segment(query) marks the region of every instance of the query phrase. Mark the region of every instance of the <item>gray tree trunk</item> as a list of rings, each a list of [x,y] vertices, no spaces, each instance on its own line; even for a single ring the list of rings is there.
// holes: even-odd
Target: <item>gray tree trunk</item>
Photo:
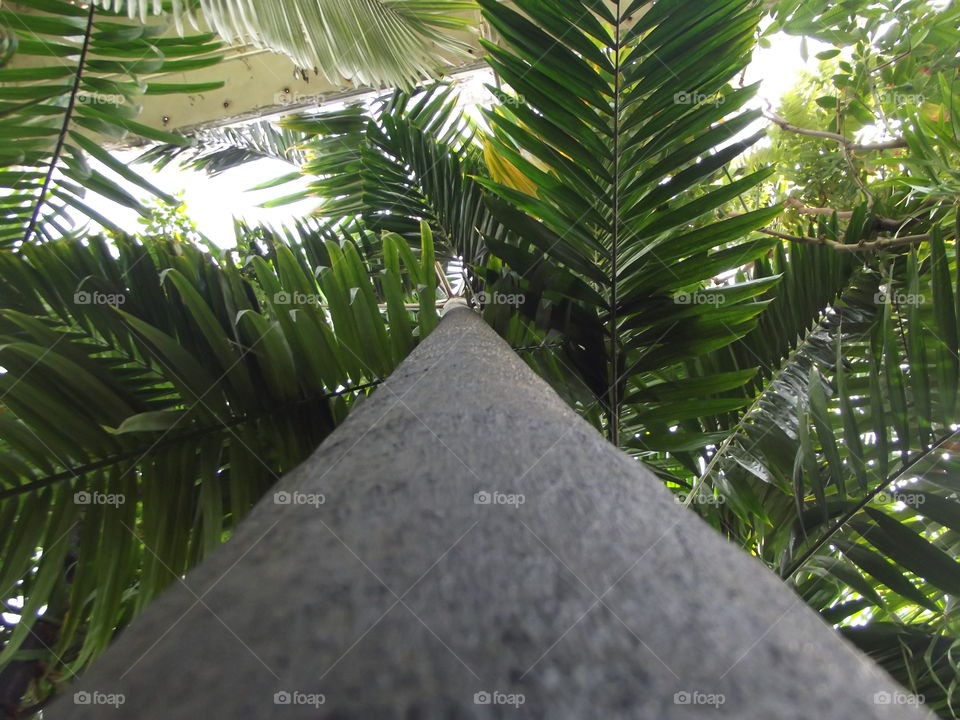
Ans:
[[[150,606],[45,717],[216,720],[220,718],[543,718],[554,720],[598,718],[897,719],[929,717],[885,674],[833,632],[780,580],[681,506],[647,469],[613,447],[561,401],[473,312],[456,308],[396,371],[303,465],[292,472],[257,506],[228,543]]]

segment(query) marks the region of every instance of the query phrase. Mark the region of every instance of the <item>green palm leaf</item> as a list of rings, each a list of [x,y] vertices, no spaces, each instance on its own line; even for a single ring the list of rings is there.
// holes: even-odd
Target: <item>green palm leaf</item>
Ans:
[[[204,172],[213,176],[260,159],[272,159],[287,162],[294,168],[300,168],[306,159],[300,145],[307,137],[293,131],[278,129],[272,122],[260,121],[235,127],[205,129],[194,136],[195,144],[187,147],[179,144],[162,144],[152,147],[137,158],[137,162],[150,163],[155,170],[161,170],[175,159],[181,167]]]
[[[418,0],[254,0],[231,0],[227,2],[174,2],[174,14],[180,26],[186,13],[200,11],[207,22],[227,42],[249,43],[287,54],[301,69],[317,68],[334,82],[343,76],[359,84],[378,86],[384,84],[407,87],[419,80],[435,75],[442,66],[437,50],[464,56],[470,45],[454,35],[470,29],[471,11],[475,6],[471,0],[446,0],[426,2]],[[103,6],[126,7],[130,17],[146,18],[148,12],[156,12],[156,3],[151,0],[100,0]]]
[[[469,265],[482,263],[486,254],[483,236],[501,237],[505,231],[485,207],[481,188],[472,176],[486,174],[475,125],[460,110],[453,87],[437,84],[420,92],[395,92],[367,111],[357,104],[338,110],[285,117],[280,123],[285,132],[298,132],[308,136],[304,146],[310,160],[302,167],[305,174],[313,177],[309,192],[322,200],[317,214],[333,219],[357,217],[370,229],[394,231],[414,243],[418,242],[420,218],[426,218],[435,232],[438,254],[443,261],[457,260]]]
[[[819,276],[821,288],[799,287],[795,281],[811,277],[805,268],[812,259],[808,250],[791,250],[777,298],[768,310],[787,332],[771,329],[769,337],[779,347],[795,343],[795,349],[762,380],[757,397],[715,448],[704,453],[695,486],[718,493],[726,500],[718,507],[703,503],[695,505],[708,520],[725,529],[795,584],[802,597],[830,621],[844,627],[899,680],[924,696],[933,708],[946,708],[957,688],[949,679],[949,652],[957,636],[955,595],[958,590],[957,529],[960,525],[955,390],[957,349],[953,309],[955,257],[949,257],[937,236],[929,249],[884,259],[876,269],[860,268],[849,274],[839,298],[827,299],[846,271]],[[799,344],[791,341],[793,331],[809,314],[816,292],[826,304]],[[739,343],[759,357],[776,346],[752,341],[749,336]],[[906,652],[906,638],[927,642],[931,653]],[[851,626],[873,619],[877,632],[855,632]],[[880,632],[886,623],[907,624],[901,632]],[[729,367],[732,356],[719,355],[715,367]]]
[[[24,596],[17,624],[4,627],[0,666],[12,662],[37,622],[52,623],[57,632],[46,656],[51,672],[77,674],[106,647],[115,632],[167,586],[216,547],[279,476],[302,461],[345,416],[358,397],[380,382],[437,323],[436,274],[425,224],[422,259],[415,259],[398,235],[383,239],[388,267],[373,273],[350,237],[320,239],[328,255],[323,272],[313,274],[295,245],[269,241],[266,253],[226,253],[157,237],[90,238],[87,244],[58,241],[0,252],[0,361],[7,372],[0,377],[0,516],[15,533],[5,533],[0,543],[2,597]]]
[[[7,137],[6,149],[0,152],[0,184],[5,191],[0,209],[0,248],[34,240],[47,240],[68,234],[76,214],[90,218],[109,230],[120,231],[114,223],[91,207],[86,198],[90,191],[148,217],[150,211],[120,185],[124,179],[170,203],[174,200],[112,157],[102,146],[134,135],[176,145],[190,144],[185,138],[137,123],[138,99],[153,90],[139,78],[147,73],[154,77],[208,66],[221,61],[220,47],[211,34],[172,39],[157,39],[162,27],[125,24],[110,12],[99,11],[93,3],[86,9],[58,0],[25,0],[22,11],[0,10],[0,22],[9,36],[17,38],[15,55],[0,72],[0,137]],[[191,92],[195,87],[182,85],[181,92]]]
[[[489,249],[507,262],[528,302],[522,310],[555,330],[575,335],[584,351],[578,367],[607,413],[610,436],[619,444],[642,432],[662,433],[686,413],[670,414],[667,403],[635,393],[660,382],[665,371],[673,380],[685,376],[684,361],[733,342],[751,329],[764,304],[753,300],[770,282],[716,289],[715,308],[709,312],[676,300],[697,293],[709,279],[764,255],[773,245],[765,239],[744,239],[778,212],[775,207],[707,225],[718,207],[767,175],[764,170],[723,186],[716,182],[722,167],[760,137],[728,143],[757,116],[756,112],[737,113],[754,89],[733,89],[728,83],[748,62],[759,13],[756,3],[711,1],[679,9],[676,3],[567,3],[564,13],[547,3],[517,2],[522,13],[491,0],[481,0],[484,17],[503,39],[503,47],[486,42],[490,63],[515,95],[494,88],[504,106],[487,113],[497,153],[522,172],[536,189],[534,194],[493,180],[477,179],[504,200],[532,217],[517,238],[490,238]],[[571,315],[569,304],[579,304],[569,289],[585,283],[600,300]],[[500,202],[489,207],[507,227],[518,228],[516,215]],[[730,398],[700,411],[708,415],[735,405]],[[534,280],[539,268],[549,268],[549,282]]]

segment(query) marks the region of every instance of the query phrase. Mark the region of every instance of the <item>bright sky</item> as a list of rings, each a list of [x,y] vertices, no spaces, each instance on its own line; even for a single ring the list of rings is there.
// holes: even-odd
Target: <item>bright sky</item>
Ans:
[[[146,165],[137,166],[155,185],[171,194],[184,193],[188,214],[196,223],[200,231],[217,244],[226,247],[234,245],[233,218],[238,217],[252,222],[278,225],[308,214],[316,204],[312,201],[304,201],[283,207],[267,209],[257,207],[263,202],[292,192],[296,186],[292,184],[276,189],[253,192],[246,191],[267,179],[288,173],[292,168],[281,161],[261,160],[211,178],[204,173],[179,169],[173,162],[157,174]],[[747,84],[760,80],[762,84],[754,105],[760,107],[766,99],[776,108],[780,99],[796,82],[802,69],[815,70],[817,61],[812,56],[825,47],[809,40],[810,59],[805,66],[800,55],[800,39],[782,34],[771,36],[771,48],[758,48],[745,77]],[[90,204],[128,231],[135,232],[140,228],[136,213],[104,199],[91,197]],[[489,97],[482,85],[492,80],[489,71],[475,71],[460,77],[463,87],[462,96],[465,103],[482,102]],[[129,164],[141,151],[124,151],[116,154]],[[123,183],[135,196],[143,197],[143,191]],[[756,132],[757,127],[744,130],[741,135]]]

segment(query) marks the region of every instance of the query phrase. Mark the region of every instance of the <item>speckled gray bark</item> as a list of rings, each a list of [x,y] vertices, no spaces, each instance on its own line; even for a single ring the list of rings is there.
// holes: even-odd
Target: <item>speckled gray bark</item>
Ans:
[[[460,308],[447,315],[436,332],[309,459],[276,486],[304,504],[276,504],[272,495],[260,503],[224,547],[151,606],[47,714],[48,718],[224,719],[229,718],[412,718],[678,719],[682,718],[903,720],[926,717],[887,676],[837,636],[779,580],[674,501],[656,479],[575,415],[475,314]],[[117,692],[124,697],[119,709],[98,705]]]

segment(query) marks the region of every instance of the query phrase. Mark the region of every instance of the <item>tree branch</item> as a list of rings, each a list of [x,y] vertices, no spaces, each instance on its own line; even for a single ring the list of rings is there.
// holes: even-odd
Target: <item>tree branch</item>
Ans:
[[[832,208],[807,206],[797,199],[793,197],[787,197],[784,202],[784,206],[795,209],[801,215],[832,216],[835,212],[840,219],[848,219],[853,216],[853,211],[847,210],[837,210]],[[877,230],[894,232],[899,230],[908,220],[903,220],[894,218],[880,217],[879,216],[874,219],[874,226]]]
[[[838,143],[847,150],[853,152],[883,150],[904,148],[908,147],[906,140],[902,138],[898,138],[877,143],[859,143],[838,133],[802,128],[792,124],[774,113],[768,113],[766,117],[785,131],[808,136],[832,140]]]
[[[892,64],[905,57],[913,52],[913,48],[911,48],[895,56],[884,62],[879,64],[869,71],[871,74],[888,66]]]
[[[873,241],[863,241],[856,243],[844,243],[824,237],[816,237],[798,236],[781,233],[767,228],[759,228],[757,232],[793,242],[812,245],[822,245],[843,252],[878,251],[894,248],[910,246],[930,240],[931,234],[914,235],[880,239]]]

